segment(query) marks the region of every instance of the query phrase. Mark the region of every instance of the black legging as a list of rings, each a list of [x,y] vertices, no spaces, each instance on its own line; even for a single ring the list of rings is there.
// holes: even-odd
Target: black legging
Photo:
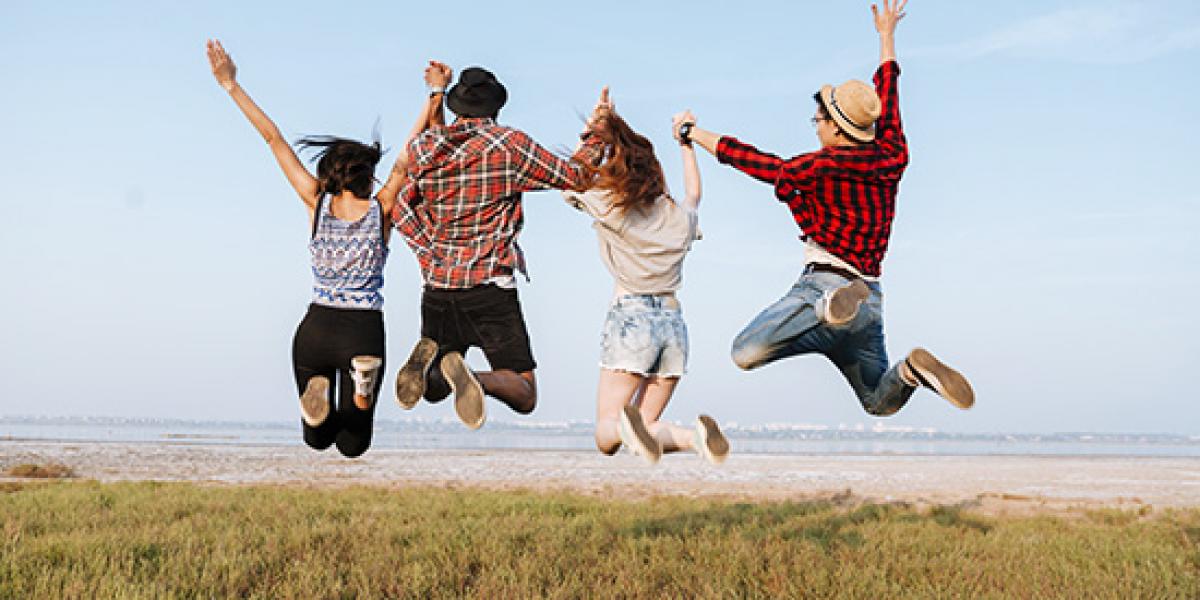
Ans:
[[[354,403],[355,384],[351,376],[351,359],[356,356],[375,356],[385,360],[385,342],[382,312],[377,310],[341,309],[311,304],[294,337],[292,352],[294,373],[298,391],[302,395],[310,378],[321,374],[330,380],[330,402],[336,394],[337,401],[325,422],[314,428],[301,421],[305,443],[314,449],[323,450],[335,443],[339,451],[346,457],[357,457],[369,449],[373,427],[373,415],[384,372],[384,365],[377,371],[370,410],[360,410]]]

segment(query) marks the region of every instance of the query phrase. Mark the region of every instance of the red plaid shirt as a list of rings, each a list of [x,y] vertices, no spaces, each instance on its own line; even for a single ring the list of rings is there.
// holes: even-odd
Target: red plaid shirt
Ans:
[[[909,160],[907,144],[902,129],[898,103],[897,80],[901,69],[894,60],[881,64],[872,78],[881,102],[881,114],[876,124],[876,138],[872,143],[850,147],[829,147],[786,160],[758,150],[731,137],[723,137],[718,144],[717,158],[722,163],[731,165],[757,179],[774,185],[777,198],[787,204],[804,235],[867,276],[878,277],[889,240],[899,182]]]
[[[591,159],[599,142],[590,140],[568,161],[544,149],[523,132],[499,125],[492,118],[460,118],[451,125],[428,130],[413,141],[407,179],[393,213],[393,221],[418,259],[427,286],[443,289],[459,289],[477,286],[497,277],[511,275],[516,271],[525,272],[523,256],[516,240],[523,225],[522,191],[575,188],[585,176],[579,161]]]

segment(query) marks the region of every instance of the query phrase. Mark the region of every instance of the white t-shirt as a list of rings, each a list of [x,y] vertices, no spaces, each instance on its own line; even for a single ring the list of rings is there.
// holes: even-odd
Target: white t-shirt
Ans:
[[[675,292],[682,286],[682,263],[693,241],[701,238],[697,212],[681,206],[668,196],[662,195],[652,204],[644,209],[632,208],[622,211],[613,207],[611,191],[593,189],[582,193],[563,191],[564,198],[572,206],[594,218],[593,226],[597,234],[601,259],[614,278],[619,289],[634,294],[658,294]]]

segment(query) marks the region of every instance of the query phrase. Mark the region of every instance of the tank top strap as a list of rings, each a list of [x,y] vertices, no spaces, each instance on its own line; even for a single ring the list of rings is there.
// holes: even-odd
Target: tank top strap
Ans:
[[[312,222],[310,239],[315,239],[320,225],[323,207],[327,205],[325,201],[325,194],[322,194],[318,197],[316,205],[314,208]]]

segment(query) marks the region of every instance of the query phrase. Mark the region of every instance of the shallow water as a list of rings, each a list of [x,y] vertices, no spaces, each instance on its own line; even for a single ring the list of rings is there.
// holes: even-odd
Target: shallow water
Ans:
[[[1042,456],[1123,456],[1200,457],[1200,436],[1145,434],[960,434],[925,431],[818,430],[735,426],[727,429],[735,453],[791,455]],[[255,423],[109,419],[0,417],[0,440],[33,440],[87,442],[142,442],[211,445],[290,446],[301,444],[299,423]],[[456,422],[434,421],[382,421],[377,422],[373,448],[583,450],[592,450],[591,423],[521,423],[490,422],[480,431],[468,431]]]

